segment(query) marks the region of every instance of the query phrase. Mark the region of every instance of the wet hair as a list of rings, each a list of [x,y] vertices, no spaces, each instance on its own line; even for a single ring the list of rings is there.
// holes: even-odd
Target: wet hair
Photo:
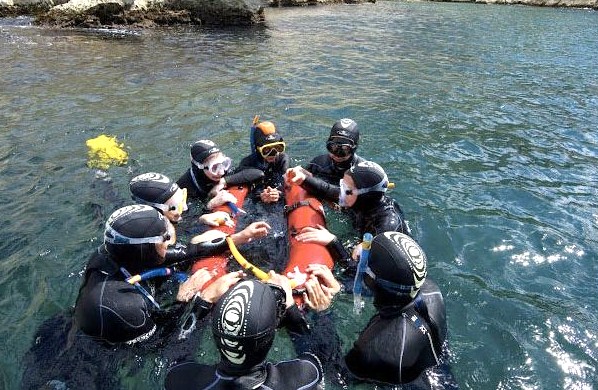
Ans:
[[[166,176],[159,173],[150,172],[136,176],[129,182],[129,187],[133,197],[133,200],[145,204],[146,202],[150,205],[155,204],[163,204],[174,195],[179,188],[178,185]]]
[[[328,141],[346,141],[352,145],[357,146],[359,141],[359,130],[357,124],[354,120],[347,118],[343,118],[334,123],[331,129]]]
[[[237,284],[228,291],[218,302],[214,310],[212,325],[214,339],[221,357],[221,364],[228,373],[244,373],[265,360],[274,340],[275,330],[278,323],[278,316],[279,310],[276,295],[273,289],[259,281],[247,280]]]
[[[374,303],[376,307],[391,306],[404,306],[415,298],[427,275],[427,259],[423,250],[412,238],[405,234],[397,232],[386,232],[376,236],[372,241],[368,265],[370,271],[376,278],[366,272],[363,279],[374,294]]]
[[[162,260],[157,251],[155,243],[143,243],[139,244],[119,243],[116,244],[111,229],[125,238],[139,239],[162,236],[168,233],[168,226],[166,220],[162,214],[152,207],[144,205],[133,205],[121,208],[115,211],[107,220],[105,234],[105,247],[117,264],[127,269],[130,273],[134,274],[146,269],[152,268],[158,265]]]

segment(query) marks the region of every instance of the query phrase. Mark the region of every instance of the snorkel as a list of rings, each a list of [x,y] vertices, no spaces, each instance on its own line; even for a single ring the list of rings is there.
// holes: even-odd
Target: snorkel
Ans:
[[[256,129],[257,131],[256,126],[259,122],[259,115],[255,115],[252,122],[252,126],[250,128],[250,143],[251,153],[254,154],[256,153],[255,135]]]
[[[160,306],[151,294],[137,282],[133,282],[130,284],[133,284],[137,289],[139,291],[158,309],[160,309]],[[121,272],[127,279],[128,280],[132,278],[131,274],[123,267],[119,267]]]
[[[369,256],[371,245],[373,238],[372,233],[365,233],[363,236],[362,249],[354,281],[353,291],[354,307],[353,309],[355,314],[360,314],[364,306],[364,302],[361,294],[363,289],[363,276],[368,266]]]
[[[233,256],[238,263],[245,269],[249,271],[261,281],[266,283],[269,279],[270,275],[257,267],[245,259],[243,255],[239,252],[232,238],[229,236],[226,237],[226,241]],[[291,279],[290,281],[291,285],[291,288],[295,288],[298,284],[295,280]]]
[[[264,282],[268,280],[270,276],[265,272],[255,266],[247,261],[238,250],[235,245],[233,240],[230,236],[226,237],[226,241],[233,256],[238,263],[245,269],[251,272],[260,280]]]
[[[187,273],[177,272],[173,271],[171,268],[165,267],[160,267],[162,268],[157,268],[146,271],[140,274],[135,275],[127,278],[126,282],[133,284],[146,280],[157,277],[163,277],[173,275],[178,282],[183,282],[188,279]]]

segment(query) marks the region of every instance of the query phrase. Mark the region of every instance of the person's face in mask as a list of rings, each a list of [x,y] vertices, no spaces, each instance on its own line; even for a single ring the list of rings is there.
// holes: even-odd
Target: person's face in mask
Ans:
[[[155,243],[158,254],[161,260],[160,263],[164,262],[168,246],[173,245],[176,241],[176,231],[172,223],[168,220],[166,220],[168,227],[168,231],[165,235],[164,241],[159,243]]]
[[[340,180],[340,186],[339,205],[342,207],[346,207],[350,208],[356,203],[358,195],[356,193],[356,187],[352,177],[346,174],[342,177],[344,178]]]

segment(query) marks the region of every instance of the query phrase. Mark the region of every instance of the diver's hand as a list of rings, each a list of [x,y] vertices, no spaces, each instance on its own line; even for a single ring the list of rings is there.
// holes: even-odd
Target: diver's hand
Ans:
[[[322,245],[327,245],[337,237],[329,231],[324,227],[318,224],[317,227],[304,227],[295,237],[299,242],[312,243],[316,243]]]
[[[263,190],[260,194],[260,197],[263,203],[272,203],[277,202],[280,198],[280,191],[277,189],[269,186]]]
[[[234,222],[228,213],[223,211],[216,211],[216,212],[204,214],[199,217],[199,222],[209,226],[218,226],[225,225],[230,227],[234,227]]]
[[[294,304],[294,301],[292,293],[291,283],[289,279],[285,276],[277,273],[271,270],[268,274],[269,278],[267,282],[268,283],[274,284],[282,287],[285,292],[286,298],[285,303],[287,309]]]
[[[213,197],[217,195],[217,193],[226,188],[227,183],[226,182],[225,178],[221,178],[218,182],[219,183],[215,184],[208,194],[209,197]]]
[[[245,275],[243,271],[236,271],[224,275],[217,279],[203,290],[200,294],[201,298],[206,301],[211,303],[215,303],[225,293],[231,287],[241,280]]]
[[[357,245],[353,248],[353,249],[351,257],[356,262],[360,260],[362,251],[363,248],[361,243]]]
[[[180,285],[177,295],[177,300],[183,302],[188,302],[195,295],[200,292],[202,288],[214,275],[213,273],[204,268],[197,271],[188,279]]]
[[[311,264],[306,267],[306,271],[317,278],[322,288],[323,292],[327,294],[330,298],[330,299],[340,291],[341,287],[340,283],[336,279],[332,273],[331,269],[325,265],[321,264]]]
[[[291,168],[287,169],[285,176],[285,183],[288,185],[301,185],[308,175],[312,175],[310,173],[300,166],[298,166]]]
[[[323,279],[319,279],[314,273],[317,270],[313,270],[309,278],[305,283],[305,291],[303,294],[303,299],[308,307],[316,311],[323,311],[329,308],[332,303],[332,299],[337,292],[334,292],[337,288],[338,283],[331,273],[329,277],[323,273]],[[324,268],[328,269],[329,268],[323,265],[318,265]],[[338,290],[340,290],[340,286],[339,284]]]
[[[209,201],[206,207],[211,210],[228,202],[235,203],[237,202],[237,198],[228,191],[226,190],[221,190]]]
[[[238,245],[246,243],[250,241],[255,238],[261,238],[266,236],[271,228],[266,222],[261,221],[259,222],[255,222],[251,224],[241,231],[230,236],[235,244]]]

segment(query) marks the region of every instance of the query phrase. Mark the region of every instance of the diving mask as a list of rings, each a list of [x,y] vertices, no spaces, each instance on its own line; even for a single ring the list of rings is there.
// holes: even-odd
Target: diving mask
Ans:
[[[340,185],[339,202],[340,207],[347,207],[346,201],[346,197],[352,195],[360,196],[359,195],[371,192],[386,192],[389,185],[388,178],[385,176],[383,180],[375,185],[370,187],[357,189],[352,189],[348,188],[344,180],[340,178],[339,187]]]
[[[270,143],[265,145],[256,147],[256,148],[260,154],[263,158],[276,156],[277,154],[285,152],[286,146],[285,142],[281,141],[278,142]]]
[[[232,164],[232,160],[228,157],[222,157],[224,158],[217,159],[207,164],[201,164],[194,160],[192,160],[193,164],[200,169],[209,171],[212,175],[222,176],[231,168]]]

